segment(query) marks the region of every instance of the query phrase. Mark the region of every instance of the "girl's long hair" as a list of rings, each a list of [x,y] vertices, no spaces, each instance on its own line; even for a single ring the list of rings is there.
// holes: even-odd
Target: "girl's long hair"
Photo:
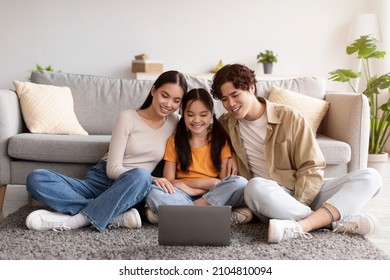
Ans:
[[[201,101],[211,113],[213,119],[212,124],[207,136],[207,142],[210,143],[210,151],[213,164],[218,173],[221,171],[221,152],[226,143],[231,146],[230,139],[225,130],[219,122],[216,117],[213,110],[214,106],[213,100],[208,91],[202,88],[196,88],[191,90],[183,97],[181,106],[182,106],[181,112],[184,114],[187,107],[197,100]],[[191,134],[186,127],[183,114],[178,124],[175,136],[175,147],[181,171],[187,173],[192,161],[190,142]]]
[[[187,92],[187,82],[183,74],[179,72],[174,70],[170,70],[163,73],[157,78],[152,87],[147,97],[144,102],[141,106],[140,109],[145,109],[149,107],[152,103],[153,99],[152,92],[153,87],[156,90],[162,86],[167,83],[171,83],[179,85],[183,90],[184,94]]]

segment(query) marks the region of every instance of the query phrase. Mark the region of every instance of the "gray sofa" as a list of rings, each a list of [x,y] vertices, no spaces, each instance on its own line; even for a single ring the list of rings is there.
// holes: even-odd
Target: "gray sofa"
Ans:
[[[39,168],[46,168],[55,170],[74,177],[83,177],[87,170],[107,152],[113,123],[118,112],[128,108],[137,108],[142,104],[152,85],[153,81],[145,80],[121,79],[87,75],[34,71],[31,76],[31,82],[36,83],[70,87],[73,96],[75,112],[80,123],[89,135],[72,135],[34,134],[28,131],[24,122],[17,94],[14,90],[0,90],[0,210],[2,207],[7,185],[24,185],[27,175],[33,170]],[[348,93],[325,92],[325,80],[312,77],[302,77],[291,79],[272,79],[262,78],[257,82],[259,95],[268,97],[272,84],[318,98],[324,99],[330,102],[330,108],[323,120],[317,135],[317,139],[327,162],[325,177],[337,176],[356,169],[366,167],[369,123],[369,113],[368,102],[364,95]],[[187,76],[189,88],[203,87],[209,90],[211,83],[210,79]],[[217,116],[224,112],[221,102],[215,101]]]

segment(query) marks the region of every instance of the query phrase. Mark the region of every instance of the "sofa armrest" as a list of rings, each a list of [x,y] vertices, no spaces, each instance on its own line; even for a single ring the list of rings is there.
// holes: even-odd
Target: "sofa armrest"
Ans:
[[[9,90],[0,89],[0,185],[6,185],[10,183],[10,158],[7,151],[9,138],[15,135],[26,131],[26,129],[20,107],[18,97],[15,91]]]
[[[329,110],[323,120],[321,130],[323,134],[329,137],[346,142],[351,146],[351,160],[348,164],[348,172],[367,167],[368,148],[369,138],[369,105],[367,97],[362,94],[343,92],[327,92],[325,98],[330,104]]]

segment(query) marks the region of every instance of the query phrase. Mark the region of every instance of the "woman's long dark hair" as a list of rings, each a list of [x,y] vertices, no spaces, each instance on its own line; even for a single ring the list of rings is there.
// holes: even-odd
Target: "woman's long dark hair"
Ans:
[[[213,100],[208,91],[202,88],[191,89],[183,98],[181,106],[183,106],[181,110],[183,114],[178,124],[175,136],[175,147],[181,171],[187,173],[192,161],[190,142],[191,135],[186,126],[184,119],[185,109],[195,101],[197,100],[201,101],[212,114],[213,122],[207,136],[207,140],[210,145],[210,151],[213,164],[218,173],[221,171],[221,153],[223,148],[227,143],[231,146],[229,137],[225,130],[219,122],[216,117],[213,110],[214,106]]]
[[[183,90],[184,94],[187,92],[187,82],[183,74],[179,72],[174,70],[170,70],[163,73],[157,78],[152,87],[152,88],[149,93],[143,104],[141,105],[140,109],[145,109],[149,107],[152,103],[153,98],[152,94],[152,90],[153,88],[156,90],[162,86],[167,83],[171,83],[179,85]]]

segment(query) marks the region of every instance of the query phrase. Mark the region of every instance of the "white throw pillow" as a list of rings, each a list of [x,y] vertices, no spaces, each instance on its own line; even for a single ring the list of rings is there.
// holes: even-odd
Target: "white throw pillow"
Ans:
[[[74,111],[74,106],[73,99],[70,88],[26,82],[13,81],[18,96],[20,100],[21,108],[24,120],[31,133],[58,134],[66,134],[89,135],[80,124]]]
[[[268,100],[272,102],[287,105],[296,109],[304,116],[310,125],[315,135],[320,125],[323,118],[327,112],[329,108],[329,102],[321,99],[315,98],[298,93],[285,89],[273,85]]]

